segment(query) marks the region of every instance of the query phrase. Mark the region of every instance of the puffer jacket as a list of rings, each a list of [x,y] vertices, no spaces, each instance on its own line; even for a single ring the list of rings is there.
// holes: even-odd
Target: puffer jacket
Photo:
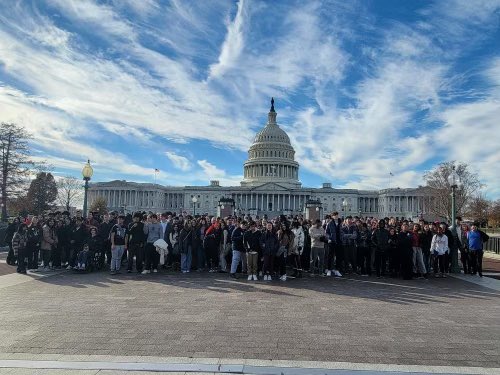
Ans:
[[[27,244],[27,236],[26,232],[22,234],[18,233],[20,232],[15,232],[12,239],[12,248],[15,256],[17,257],[18,254],[20,249],[25,249]]]

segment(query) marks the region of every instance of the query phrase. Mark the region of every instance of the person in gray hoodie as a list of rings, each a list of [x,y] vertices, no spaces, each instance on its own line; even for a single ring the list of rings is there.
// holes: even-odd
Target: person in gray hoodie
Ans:
[[[158,223],[158,219],[156,214],[149,215],[146,223],[144,226],[144,233],[147,238],[145,248],[145,255],[146,261],[145,268],[142,272],[142,274],[147,274],[151,273],[151,269],[154,273],[158,272],[159,254],[156,250],[154,243],[157,239],[163,238],[163,232],[162,227],[160,223]]]

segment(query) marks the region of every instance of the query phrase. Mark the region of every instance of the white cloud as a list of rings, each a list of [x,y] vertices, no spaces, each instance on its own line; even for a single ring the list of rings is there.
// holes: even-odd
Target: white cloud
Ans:
[[[226,171],[219,168],[206,160],[198,160],[197,163],[203,170],[198,174],[200,180],[218,180],[222,186],[238,186],[244,177],[240,175],[234,176],[228,175]]]
[[[239,0],[237,7],[237,12],[233,21],[228,21],[226,37],[222,46],[218,61],[218,62],[210,67],[210,78],[219,77],[223,75],[226,70],[232,68],[237,61],[244,47],[244,39],[243,30],[246,16],[246,4],[245,0]]]
[[[192,167],[192,165],[190,161],[186,157],[179,155],[175,154],[174,152],[168,151],[164,153],[172,163],[175,168],[184,171],[189,171]]]

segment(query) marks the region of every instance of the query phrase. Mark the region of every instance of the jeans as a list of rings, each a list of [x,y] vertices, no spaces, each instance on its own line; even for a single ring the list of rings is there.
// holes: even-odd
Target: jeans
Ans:
[[[436,255],[434,259],[434,273],[437,274],[439,268],[440,273],[444,273],[445,269],[445,263],[444,265],[445,259],[444,253],[443,255]]]
[[[84,263],[87,267],[89,255],[89,251],[80,251],[77,257],[78,261],[78,264],[80,264],[83,266]]]
[[[26,272],[26,265],[25,261],[27,250],[26,252],[26,248],[22,248],[20,247],[18,248],[17,263],[17,272]]]
[[[258,272],[258,253],[256,252],[250,252],[246,254],[247,260],[247,266],[248,274],[251,275],[256,275]]]
[[[286,252],[285,252],[280,255],[276,257],[276,259],[278,263],[279,268],[279,272],[280,276],[282,276],[286,274],[286,261],[287,259]]]
[[[243,269],[243,263],[245,258],[244,257],[242,252],[235,250],[233,250],[232,254],[233,254],[230,271],[232,274],[236,273],[237,268],[241,261],[242,267],[242,271]]]
[[[43,249],[41,250],[42,254],[43,263],[44,267],[49,267],[49,266],[51,259],[51,255],[52,251],[50,250]]]
[[[413,247],[413,272],[417,274],[417,269],[421,274],[425,274],[427,273],[423,257],[422,248],[418,247]]]
[[[31,244],[27,246],[28,270],[29,269],[37,269],[38,267],[38,258],[39,248],[35,245]]]
[[[203,269],[205,266],[205,255],[203,246],[200,244],[199,244],[195,247],[194,252],[196,255],[196,260],[197,264],[196,264],[198,269]]]
[[[263,265],[263,274],[265,274],[269,275],[273,272],[274,260],[274,255],[264,255],[263,258],[264,258]]]
[[[328,244],[328,252],[326,268],[330,270],[334,269],[334,265],[335,257],[339,255],[338,254],[340,248],[336,243],[332,242]]]
[[[137,243],[133,243],[129,245],[127,253],[128,253],[127,264],[127,270],[132,271],[133,267],[133,259],[135,255],[136,261],[136,268],[137,272],[141,272],[143,268],[143,254],[144,250],[142,244]]]
[[[112,257],[111,260],[111,266],[110,270],[113,271],[119,271],[120,269],[122,256],[123,256],[124,249],[124,245],[115,245],[111,250]]]
[[[366,274],[371,275],[371,249],[368,247],[359,247],[358,250],[358,266],[360,269],[362,274]]]
[[[430,264],[431,266],[431,257],[430,252],[424,252],[423,254],[423,258],[426,271],[429,273],[431,269]]]
[[[385,251],[375,250],[375,268],[377,277],[384,276],[385,276],[386,266],[386,255]]]
[[[314,274],[316,270],[319,274],[323,273],[324,269],[324,263],[325,251],[324,247],[312,247],[311,252],[310,271],[313,275]],[[315,267],[316,262],[318,262],[318,267]]]
[[[160,256],[156,250],[155,246],[151,243],[146,243],[145,248],[145,253],[146,263],[145,268],[146,270],[157,269],[158,267]]]
[[[186,253],[181,253],[181,271],[188,271],[191,269],[192,255],[192,247],[190,246],[188,246],[187,251]]]
[[[482,264],[483,252],[482,250],[478,250],[474,251],[471,250],[469,254],[470,256],[470,261],[472,274],[474,274],[477,272],[481,277],[482,275]]]
[[[228,254],[230,250],[230,244],[225,245],[227,246],[221,245],[220,244],[219,253],[219,259],[220,269],[224,271],[227,271],[227,264],[226,257]]]

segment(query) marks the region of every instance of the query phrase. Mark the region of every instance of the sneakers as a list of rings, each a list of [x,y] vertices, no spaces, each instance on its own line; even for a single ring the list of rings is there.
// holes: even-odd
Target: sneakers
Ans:
[[[78,263],[76,269],[78,269],[78,270],[82,268],[81,265],[81,263]]]
[[[258,281],[258,278],[256,274],[251,275],[253,276],[253,281]]]
[[[286,273],[284,276],[283,274],[280,278],[281,281],[286,281],[287,279]]]
[[[342,275],[338,270],[334,270],[334,273],[336,277],[342,277]]]
[[[247,279],[248,281],[252,281],[253,279],[253,275],[248,275]]]
[[[141,274],[149,274],[152,272],[149,270],[143,270]]]
[[[71,264],[70,266],[69,264],[66,268],[66,270],[71,270],[72,268]]]
[[[82,263],[80,268],[81,270],[85,270],[86,266],[85,263]]]
[[[153,273],[158,273],[158,269],[153,269]]]
[[[332,274],[331,270],[327,270],[326,275],[326,276],[330,277]]]
[[[132,270],[131,269],[127,269],[127,273],[132,273]]]
[[[271,275],[267,274],[265,275],[264,276],[264,281],[270,281],[272,280]]]

